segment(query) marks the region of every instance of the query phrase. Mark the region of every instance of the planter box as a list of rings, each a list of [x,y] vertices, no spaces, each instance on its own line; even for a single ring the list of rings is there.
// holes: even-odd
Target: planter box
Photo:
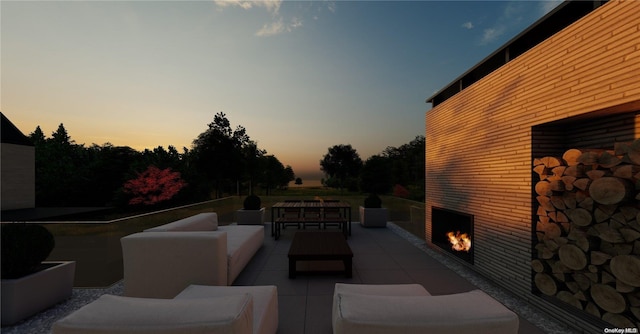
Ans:
[[[50,266],[43,270],[21,278],[13,279],[1,279],[1,322],[2,326],[14,324],[71,297],[75,271],[75,261],[51,262],[46,261],[41,264]]]
[[[245,210],[243,209],[237,210],[236,220],[238,225],[263,225],[265,221],[265,209],[264,207],[259,210]]]
[[[359,208],[360,220],[360,224],[365,227],[386,227],[388,219],[388,212],[387,208],[367,208],[360,206]]]

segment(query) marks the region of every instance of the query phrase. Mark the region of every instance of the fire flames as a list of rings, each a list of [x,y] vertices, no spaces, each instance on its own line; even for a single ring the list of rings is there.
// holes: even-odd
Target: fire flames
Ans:
[[[463,233],[461,235],[460,231],[454,232],[448,232],[447,234],[449,241],[451,244],[453,249],[457,251],[464,251],[469,252],[471,245],[471,240],[468,235],[469,234]]]

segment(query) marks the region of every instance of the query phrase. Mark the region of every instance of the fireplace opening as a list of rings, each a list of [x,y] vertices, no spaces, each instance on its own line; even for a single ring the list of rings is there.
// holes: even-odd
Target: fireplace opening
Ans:
[[[474,260],[473,254],[474,250],[473,239],[473,234],[474,216],[470,214],[442,208],[432,207],[432,235],[431,239],[432,243],[462,260],[472,264]]]

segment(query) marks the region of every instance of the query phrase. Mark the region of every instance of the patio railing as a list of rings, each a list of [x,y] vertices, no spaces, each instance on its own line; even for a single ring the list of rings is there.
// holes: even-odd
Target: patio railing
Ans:
[[[85,222],[61,222],[49,223],[45,225],[54,234],[56,241],[56,246],[47,260],[76,260],[76,268],[75,287],[103,287],[108,286],[122,279],[122,253],[119,239],[130,234],[139,232],[145,229],[167,223],[203,212],[217,212],[220,225],[227,225],[235,222],[235,212],[242,207],[243,197],[227,197],[220,199],[164,210],[101,222],[97,221]],[[424,203],[388,196],[382,196],[383,206],[389,208],[389,220],[420,238],[424,238]],[[347,201],[352,204],[352,221],[359,221],[358,208],[364,200],[364,196],[329,196],[323,199],[335,199]],[[267,210],[266,217],[271,217],[271,204],[288,199],[292,196],[263,196],[262,204]],[[295,197],[299,199],[313,199],[316,197]]]

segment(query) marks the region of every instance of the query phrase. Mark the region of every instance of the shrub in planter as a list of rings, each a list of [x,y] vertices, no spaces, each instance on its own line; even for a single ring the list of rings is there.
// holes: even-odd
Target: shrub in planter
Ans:
[[[360,220],[360,224],[365,227],[386,227],[388,218],[388,210],[382,207],[382,201],[377,195],[372,193],[364,199],[364,206],[359,206]]]
[[[367,208],[381,208],[382,206],[382,202],[380,198],[374,193],[373,193],[364,199],[364,207]]]
[[[7,279],[18,278],[30,274],[39,270],[41,266],[41,262],[47,258],[55,246],[55,240],[51,232],[41,225],[21,223],[11,223],[9,224],[2,224],[1,231],[1,257],[2,279]]]
[[[243,206],[244,210],[260,210],[261,206],[261,200],[259,196],[253,194],[248,196],[244,199]]]
[[[243,205],[243,209],[236,211],[238,225],[257,225],[264,224],[264,219],[265,209],[261,207],[261,199],[256,195],[252,195],[247,196],[244,200]]]
[[[1,326],[11,325],[71,297],[75,271],[75,261],[43,262],[54,248],[55,243],[53,235],[43,226],[33,224],[17,223],[2,224],[1,231],[1,257],[2,261],[1,300]]]

